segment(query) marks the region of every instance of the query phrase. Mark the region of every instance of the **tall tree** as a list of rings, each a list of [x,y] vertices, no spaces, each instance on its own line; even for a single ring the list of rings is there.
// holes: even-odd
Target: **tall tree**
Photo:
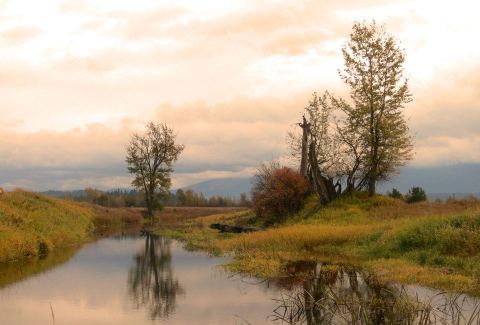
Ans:
[[[377,182],[387,179],[392,173],[412,158],[412,141],[403,111],[404,105],[412,100],[408,85],[408,80],[403,76],[405,57],[403,50],[399,47],[393,36],[387,33],[374,22],[368,23],[355,23],[349,40],[342,50],[345,66],[339,73],[343,80],[350,87],[350,94],[353,101],[353,106],[344,105],[343,109],[348,120],[348,125],[359,133],[362,145],[365,150],[364,164],[366,169],[365,180],[370,195],[375,195]]]
[[[176,137],[172,129],[165,124],[158,124],[151,122],[146,125],[146,130],[144,134],[134,133],[127,148],[127,154],[126,161],[128,165],[128,171],[135,176],[132,185],[144,192],[148,216],[152,219],[155,209],[161,206],[159,200],[161,196],[167,194],[171,184],[170,173],[173,172],[173,164],[183,150],[185,146],[175,143]]]

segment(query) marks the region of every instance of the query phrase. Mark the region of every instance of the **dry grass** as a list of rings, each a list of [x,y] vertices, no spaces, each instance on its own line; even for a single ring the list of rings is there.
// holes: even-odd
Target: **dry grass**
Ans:
[[[247,209],[240,207],[165,207],[164,209],[156,214],[156,216],[158,219],[158,223],[160,227],[173,227],[181,225],[189,224],[195,220],[198,221],[200,217],[208,217],[213,215],[218,216],[244,211]],[[207,221],[209,219],[204,219]]]
[[[221,234],[216,230],[208,228],[211,223],[235,224],[244,222],[251,217],[251,212],[243,208],[183,208],[179,217],[160,218],[160,222],[155,227],[155,233],[182,240],[186,240],[187,244],[185,248],[193,250],[204,250],[217,256],[221,251],[217,244],[218,240],[232,237],[232,234]],[[191,213],[189,216],[187,212]]]
[[[195,218],[172,230],[168,234],[187,241],[189,247],[209,250],[216,253],[232,253],[234,257],[228,268],[236,272],[243,272],[262,277],[273,277],[285,274],[285,266],[292,261],[307,260],[356,263],[380,273],[382,279],[410,283],[418,283],[442,289],[480,294],[480,286],[476,285],[480,279],[480,201],[472,198],[442,202],[425,202],[417,204],[409,204],[383,196],[378,196],[372,199],[359,197],[339,200],[326,207],[319,208],[314,197],[307,200],[302,211],[292,217],[285,223],[263,231],[238,235],[220,234],[206,227],[212,222],[245,223],[253,216],[248,213],[237,213]]]
[[[387,282],[393,281],[401,283],[414,284],[421,284],[429,287],[442,289],[455,292],[478,294],[480,289],[478,281],[474,277],[452,272],[448,272],[430,267],[426,266],[422,266],[411,262],[400,259],[376,259],[365,263],[364,265],[374,272],[380,281]]]
[[[96,235],[105,235],[117,231],[118,229],[140,227],[143,221],[143,210],[136,208],[108,208],[100,206],[83,203],[82,205],[94,211],[94,217],[93,221]]]
[[[69,245],[74,245],[85,241],[93,230],[93,224],[94,214],[92,210],[78,205],[72,202],[55,199],[28,192],[18,190],[14,192],[5,193],[0,196],[0,262],[4,262],[25,257],[44,254],[51,250]]]
[[[7,192],[0,195],[0,263],[46,254],[51,251],[69,246],[78,246],[91,238],[94,232],[103,233],[114,228],[119,228],[141,223],[143,218],[139,210],[131,209],[112,209],[49,197],[21,190]]]
[[[283,250],[287,249],[290,250],[311,250],[320,245],[330,244],[333,245],[342,245],[348,243],[357,241],[374,235],[383,229],[383,225],[370,224],[366,225],[346,225],[342,226],[332,225],[305,225],[299,224],[291,226],[270,229],[255,233],[249,233],[221,242],[220,245],[227,250],[247,250],[253,248],[257,248],[270,250],[274,249]]]

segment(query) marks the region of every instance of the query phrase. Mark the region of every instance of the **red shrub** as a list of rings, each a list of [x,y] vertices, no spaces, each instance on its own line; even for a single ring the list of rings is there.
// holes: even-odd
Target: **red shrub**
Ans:
[[[279,221],[295,211],[299,210],[305,197],[307,190],[307,184],[304,178],[298,172],[286,167],[281,168],[277,165],[273,165],[267,166],[263,165],[259,170],[256,176],[256,182],[252,191],[253,201],[253,208],[259,217],[264,218],[267,223],[271,223]]]

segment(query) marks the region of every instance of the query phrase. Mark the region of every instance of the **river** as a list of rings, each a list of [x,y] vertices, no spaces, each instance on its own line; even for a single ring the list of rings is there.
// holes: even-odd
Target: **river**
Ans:
[[[111,237],[93,242],[64,258],[52,256],[35,263],[44,263],[46,267],[40,268],[34,263],[25,264],[20,267],[0,269],[0,325],[46,324],[67,325],[83,324],[270,324],[274,323],[307,324],[432,324],[436,323],[455,324],[479,323],[477,300],[461,295],[445,295],[429,289],[394,285],[386,286],[377,282],[374,277],[352,267],[335,267],[309,262],[290,264],[288,269],[292,276],[269,281],[245,277],[224,271],[220,265],[226,262],[226,258],[209,256],[203,253],[186,251],[180,242],[163,237],[153,236],[128,235]],[[53,259],[55,265],[50,266],[47,259]],[[9,283],[5,278],[12,279],[17,282]],[[28,267],[36,270],[29,272]]]

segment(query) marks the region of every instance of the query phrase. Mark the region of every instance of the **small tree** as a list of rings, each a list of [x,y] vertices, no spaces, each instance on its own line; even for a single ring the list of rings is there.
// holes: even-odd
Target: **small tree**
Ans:
[[[183,189],[177,189],[176,193],[176,197],[177,205],[181,206],[185,206],[186,204],[186,200],[185,191],[184,193]]]
[[[427,200],[427,196],[426,193],[423,188],[419,187],[412,187],[408,192],[406,195],[406,202],[409,203],[414,203],[418,202],[425,201]]]
[[[259,169],[255,177],[256,181],[252,190],[253,208],[257,215],[265,220],[266,223],[273,223],[278,221],[301,208],[302,203],[307,191],[307,183],[303,176],[291,169],[286,167],[280,167],[274,164],[262,165]]]
[[[249,202],[248,194],[246,193],[241,193],[240,196],[240,200],[238,204],[240,206],[245,207],[249,207],[251,204],[250,200]]]
[[[390,198],[401,199],[401,200],[403,199],[403,195],[402,194],[398,189],[394,188],[389,192],[387,192],[387,196],[392,197]]]
[[[127,155],[126,160],[128,167],[128,171],[135,176],[132,185],[144,192],[147,209],[147,215],[152,219],[155,210],[161,207],[160,201],[160,197],[167,194],[171,184],[170,173],[173,172],[173,162],[177,160],[179,155],[183,151],[184,146],[175,143],[176,137],[172,129],[165,124],[158,124],[151,122],[146,125],[146,130],[144,134],[134,133],[127,148]]]

